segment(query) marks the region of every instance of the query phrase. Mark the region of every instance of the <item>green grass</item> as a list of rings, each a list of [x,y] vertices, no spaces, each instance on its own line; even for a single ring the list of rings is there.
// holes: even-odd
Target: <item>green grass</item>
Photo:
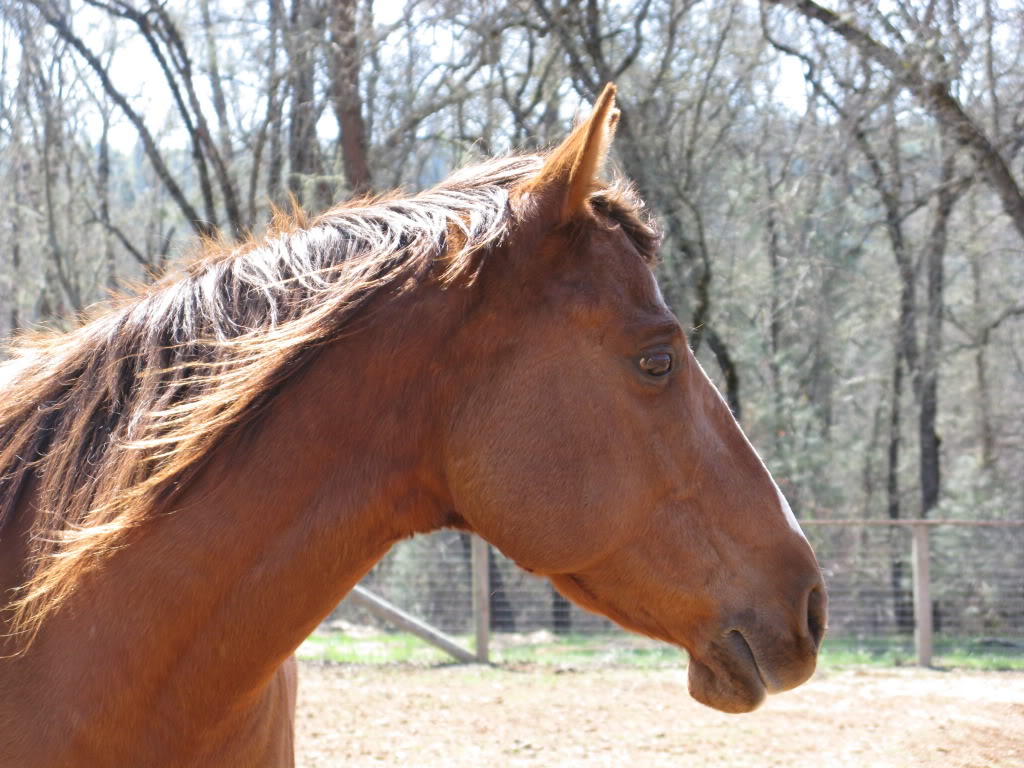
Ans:
[[[644,668],[684,665],[686,660],[683,652],[669,645],[627,635],[569,634],[538,642],[528,642],[501,647],[500,639],[494,657],[499,663],[514,664],[546,664],[560,666],[620,666]]]
[[[975,641],[947,640],[940,638],[937,644],[935,666],[957,668],[996,670],[1024,670],[1024,647],[1008,649],[986,647]]]
[[[362,664],[407,663],[426,665],[435,665],[451,662],[452,658],[439,649],[408,633],[384,633],[370,637],[350,637],[340,633],[317,631],[306,640],[299,649],[298,654],[300,659]]]
[[[493,637],[492,662],[509,665],[548,665],[558,667],[606,667],[656,668],[685,665],[685,653],[666,645],[626,634],[572,634],[555,637],[546,633],[540,636]],[[353,638],[342,633],[317,631],[298,650],[302,659],[361,664],[407,663],[426,666],[450,663],[452,659],[443,652],[411,635],[403,633],[383,633]],[[915,664],[912,641],[904,637],[879,638],[869,642],[848,637],[828,637],[822,649],[819,665],[824,669],[854,666],[907,666]],[[934,667],[997,670],[1024,670],[1024,645],[1013,647],[993,647],[973,639],[938,636],[935,643]],[[456,635],[455,640],[472,649],[472,638]]]
[[[865,639],[842,637],[828,637],[822,649],[820,663],[824,668],[835,667],[871,665],[880,666],[908,666],[917,664],[912,638],[900,637]],[[990,647],[977,639],[938,635],[934,641],[933,666],[937,668],[995,670],[1024,670],[1024,644],[1019,641],[1017,647]]]

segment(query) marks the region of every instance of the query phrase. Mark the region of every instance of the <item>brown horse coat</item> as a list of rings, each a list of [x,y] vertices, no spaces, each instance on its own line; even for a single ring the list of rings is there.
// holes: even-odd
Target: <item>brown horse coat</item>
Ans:
[[[813,555],[770,476],[690,351],[651,274],[658,239],[626,184],[597,178],[617,119],[609,86],[588,119],[549,155],[502,158],[462,171],[418,197],[363,201],[335,208],[313,221],[277,222],[267,239],[232,249],[214,245],[186,271],[124,300],[70,332],[23,340],[0,371],[0,584],[8,597],[0,649],[0,766],[243,766],[292,764],[296,647],[397,539],[447,526],[475,531],[530,571],[547,576],[571,599],[624,625],[688,649],[692,695],[725,711],[745,711],[811,675],[825,620],[824,587]]]

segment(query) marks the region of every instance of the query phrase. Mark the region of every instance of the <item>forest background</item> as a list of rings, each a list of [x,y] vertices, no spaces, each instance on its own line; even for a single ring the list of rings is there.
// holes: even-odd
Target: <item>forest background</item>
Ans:
[[[833,0],[829,7],[807,0],[485,0],[476,2],[349,0],[0,0],[0,201],[0,337],[41,325],[56,325],[128,283],[152,280],[194,249],[199,235],[261,233],[273,204],[286,206],[290,194],[313,212],[356,194],[428,187],[462,164],[508,150],[542,148],[560,139],[607,81],[619,84],[622,116],[613,160],[634,181],[665,232],[659,280],[689,339],[802,518],[1023,520],[1024,511],[1024,4],[1010,0]],[[1020,568],[1019,536],[993,540],[1002,557]],[[903,565],[889,563],[894,591],[909,589]]]

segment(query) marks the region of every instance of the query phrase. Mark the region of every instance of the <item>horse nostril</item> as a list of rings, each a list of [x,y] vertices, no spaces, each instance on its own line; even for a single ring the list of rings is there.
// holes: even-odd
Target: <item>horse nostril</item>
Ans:
[[[820,647],[827,625],[827,602],[823,586],[819,583],[811,589],[808,598],[807,621],[808,629],[816,648]]]

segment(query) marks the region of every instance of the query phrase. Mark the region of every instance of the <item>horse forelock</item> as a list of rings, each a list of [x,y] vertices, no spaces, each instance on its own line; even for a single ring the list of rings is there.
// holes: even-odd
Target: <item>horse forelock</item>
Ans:
[[[79,577],[104,554],[122,545],[127,532],[144,521],[166,495],[183,486],[226,433],[252,422],[288,378],[353,320],[369,299],[420,284],[433,276],[446,282],[473,278],[489,251],[509,239],[518,220],[509,192],[541,167],[540,155],[502,157],[454,173],[438,186],[412,197],[387,196],[341,204],[310,220],[299,211],[290,216],[275,212],[267,237],[234,246],[211,240],[183,270],[116,301],[71,332],[26,335],[12,349],[13,359],[0,366],[0,532],[10,525],[25,487],[32,481],[33,518],[27,580],[8,608],[13,629],[31,638],[43,620],[71,594]],[[658,239],[628,185],[618,182],[593,193],[593,207],[621,225],[644,257],[652,264]]]

